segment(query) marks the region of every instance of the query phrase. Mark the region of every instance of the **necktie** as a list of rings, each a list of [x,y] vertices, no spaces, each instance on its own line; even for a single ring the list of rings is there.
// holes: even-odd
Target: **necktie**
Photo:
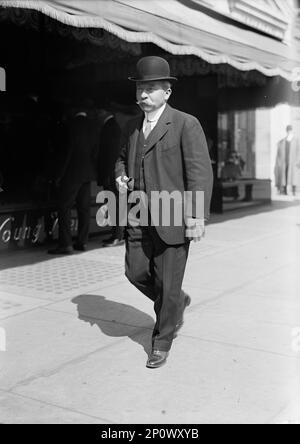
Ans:
[[[146,140],[150,134],[152,130],[151,125],[151,121],[147,120],[146,127],[145,125],[144,136]]]

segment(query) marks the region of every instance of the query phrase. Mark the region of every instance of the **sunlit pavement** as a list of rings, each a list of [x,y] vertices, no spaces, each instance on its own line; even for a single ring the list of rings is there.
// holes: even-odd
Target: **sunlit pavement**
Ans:
[[[92,241],[89,252],[68,257],[48,257],[43,250],[4,254],[0,256],[0,423],[92,423],[96,424],[133,423],[163,424],[240,423],[268,423],[277,424],[300,423],[300,200],[280,198],[270,206],[213,217],[203,242],[192,246],[183,288],[192,296],[192,304],[186,312],[185,324],[173,345],[167,365],[157,370],[149,370],[145,366],[151,343],[151,333],[154,321],[152,304],[126,281],[124,274],[124,247],[100,249],[97,240]]]

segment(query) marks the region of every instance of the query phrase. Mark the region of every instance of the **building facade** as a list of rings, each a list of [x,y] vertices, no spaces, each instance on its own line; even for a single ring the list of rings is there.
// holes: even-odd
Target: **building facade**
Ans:
[[[171,100],[171,104],[198,117],[206,131],[215,177],[212,212],[220,212],[238,207],[270,202],[277,140],[284,136],[286,124],[292,123],[299,132],[300,107],[298,86],[300,59],[300,28],[297,2],[282,0],[165,0],[161,3],[142,0],[113,0],[80,2],[80,8],[77,0],[44,1],[0,0],[0,117],[3,188],[0,198],[0,237],[2,249],[37,244],[48,234],[55,235],[57,228],[55,195],[45,185],[41,165],[49,165],[53,154],[49,148],[53,119],[61,118],[74,101],[84,98],[92,98],[96,113],[110,104],[121,127],[138,111],[134,103],[135,91],[126,78],[134,72],[136,61],[144,55],[156,54],[168,58],[173,73],[179,80]],[[93,201],[93,223],[96,209],[95,198],[98,189],[95,183]],[[93,230],[96,234],[100,229],[94,224]]]

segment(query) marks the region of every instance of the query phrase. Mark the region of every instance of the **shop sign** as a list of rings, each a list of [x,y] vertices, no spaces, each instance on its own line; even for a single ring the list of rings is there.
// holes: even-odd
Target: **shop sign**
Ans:
[[[33,246],[42,242],[47,238],[56,239],[58,234],[58,223],[57,212],[46,213],[42,215],[38,215],[38,217],[34,211],[30,211],[26,212],[17,212],[13,214],[1,215],[0,218],[0,250],[19,247],[20,248]],[[78,226],[78,222],[77,218],[73,217],[71,223],[72,234],[76,234]]]

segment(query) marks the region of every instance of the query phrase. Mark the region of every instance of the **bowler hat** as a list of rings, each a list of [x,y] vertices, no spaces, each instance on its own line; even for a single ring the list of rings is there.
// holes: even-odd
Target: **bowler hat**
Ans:
[[[136,68],[136,77],[129,77],[129,80],[139,82],[143,82],[163,80],[177,81],[177,78],[170,76],[170,67],[168,62],[164,59],[160,57],[154,56],[149,56],[143,58],[138,61]]]

